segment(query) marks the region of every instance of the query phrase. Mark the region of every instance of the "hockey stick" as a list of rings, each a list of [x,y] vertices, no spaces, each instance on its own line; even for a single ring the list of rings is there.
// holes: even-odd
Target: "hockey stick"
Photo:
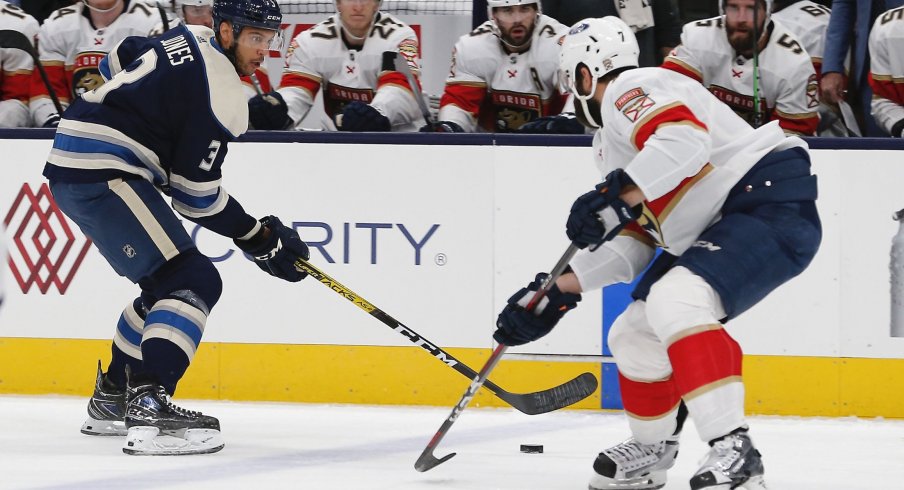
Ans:
[[[406,338],[412,343],[420,347],[445,364],[470,379],[475,378],[478,373],[452,356],[446,351],[424,338],[414,331],[375,306],[304,259],[298,258],[294,266],[348,300]],[[596,377],[590,373],[584,373],[563,384],[542,391],[529,393],[510,393],[487,379],[485,386],[499,398],[518,410],[529,415],[545,413],[563,408],[584,399],[596,391],[598,384]]]
[[[433,452],[451,427],[479,389],[486,381],[489,374],[496,366],[507,349],[506,345],[500,343],[494,351],[477,376],[472,382],[462,397],[430,441],[415,463],[415,469],[420,472],[425,472],[452,458],[456,453],[451,453],[441,458],[436,458]],[[556,264],[539,289],[533,296],[526,307],[526,311],[532,311],[547,293],[557,279],[563,272],[578,249],[577,245],[571,244]]]
[[[40,76],[59,115],[62,115],[63,111],[61,104],[52,87],[42,64],[41,64],[37,54],[33,46],[26,35],[18,31],[8,30],[0,30],[0,47],[23,50],[32,57],[35,68],[39,70]]]
[[[753,23],[753,98],[754,110],[753,125],[755,129],[759,127],[763,124],[763,119],[760,108],[761,104],[760,87],[760,77],[758,48],[760,39],[759,38],[760,33],[758,29],[758,3],[754,2]],[[768,26],[764,25],[764,29]]]
[[[422,92],[408,65],[407,61],[398,56],[399,53],[394,51],[387,51],[383,53],[383,68],[392,67],[404,76],[410,87],[417,104],[427,125],[432,127],[432,119],[429,109],[424,101]]]

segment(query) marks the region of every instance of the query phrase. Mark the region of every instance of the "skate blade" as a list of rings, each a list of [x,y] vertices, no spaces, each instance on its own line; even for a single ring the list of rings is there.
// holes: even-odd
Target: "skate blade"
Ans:
[[[84,434],[95,436],[126,436],[128,432],[123,421],[96,420],[89,417],[83,424],[80,431]]]
[[[132,455],[145,455],[156,456],[206,454],[217,452],[224,448],[225,444],[219,431],[211,429],[192,429],[186,430],[181,438],[165,434],[161,434],[158,428],[146,426],[137,426],[129,429],[126,442],[122,449],[124,453]]]
[[[664,472],[653,472],[645,475],[626,479],[611,479],[595,473],[592,477],[587,489],[591,490],[657,490],[663,488],[666,483],[666,476]]]
[[[768,490],[763,476],[761,475],[750,478],[743,484],[737,487],[736,490]]]

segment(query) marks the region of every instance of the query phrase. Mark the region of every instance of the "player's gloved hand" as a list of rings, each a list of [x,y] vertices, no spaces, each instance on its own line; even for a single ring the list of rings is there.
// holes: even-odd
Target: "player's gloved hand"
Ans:
[[[307,260],[310,255],[308,248],[294,229],[283,225],[279,219],[272,215],[260,219],[262,226],[261,231],[249,240],[234,240],[235,244],[244,252],[251,255],[256,265],[266,273],[290,282],[298,282],[308,275],[294,267],[295,261],[300,257]]]
[[[437,121],[419,128],[419,132],[453,133],[462,133],[466,131],[457,123],[450,121]]]
[[[391,131],[391,124],[389,118],[384,115],[374,107],[359,101],[353,101],[344,106],[341,116],[340,124],[336,124],[339,130],[344,131],[363,132],[363,131],[386,132]]]
[[[518,129],[517,133],[540,134],[583,134],[585,130],[584,126],[577,118],[574,113],[563,113],[558,115],[542,117],[523,125]]]
[[[53,113],[42,123],[41,127],[46,128],[57,128],[60,122],[61,118],[59,114]]]
[[[249,114],[249,122],[254,129],[261,130],[283,130],[288,128],[293,124],[293,120],[288,116],[288,107],[281,94],[275,91],[264,94],[260,94],[253,97],[248,101]]]
[[[533,282],[513,295],[497,318],[497,329],[492,337],[499,343],[510,346],[521,345],[538,339],[549,333],[566,312],[576,307],[581,298],[581,294],[563,293],[555,284],[550,288],[546,295],[535,307],[532,311],[527,311],[525,308],[548,275],[544,273],[539,273]]]
[[[619,197],[624,186],[632,183],[629,176],[621,169],[616,169],[591,191],[577,198],[572,207],[566,225],[566,233],[569,239],[580,248],[585,248],[593,244],[592,250],[604,242],[612,239],[629,223],[637,219],[641,212],[641,204],[632,208]]]

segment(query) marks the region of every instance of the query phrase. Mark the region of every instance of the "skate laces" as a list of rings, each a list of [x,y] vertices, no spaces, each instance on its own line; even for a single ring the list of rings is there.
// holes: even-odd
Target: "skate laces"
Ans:
[[[732,434],[714,442],[712,448],[712,454],[704,457],[700,462],[700,465],[710,460],[710,465],[722,471],[726,471],[733,467],[736,462],[742,457],[743,441],[740,436]]]
[[[611,456],[609,457],[617,458],[625,462],[644,458],[652,456],[658,457],[659,449],[661,445],[660,443],[649,445],[643,444],[632,438],[604,451]]]
[[[201,416],[201,412],[189,410],[181,407],[172,402],[172,398],[161,385],[157,387],[157,392],[164,404],[171,410],[182,416],[193,418],[197,418]]]

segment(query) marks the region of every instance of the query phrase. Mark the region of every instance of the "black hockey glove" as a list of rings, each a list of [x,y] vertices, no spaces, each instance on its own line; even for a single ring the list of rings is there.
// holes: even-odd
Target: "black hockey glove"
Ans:
[[[615,237],[626,225],[640,217],[641,206],[630,207],[619,196],[624,186],[632,183],[629,176],[621,169],[616,169],[591,191],[579,197],[573,204],[566,225],[566,233],[569,239],[581,249],[593,245],[592,251],[602,243]]]
[[[261,219],[262,229],[255,236],[248,240],[233,240],[239,248],[252,257],[256,265],[266,273],[290,282],[298,282],[308,275],[294,267],[295,261],[300,257],[306,260],[310,257],[309,249],[293,228],[287,227],[281,223],[279,219],[271,215]]]
[[[338,130],[343,131],[362,132],[366,131],[381,132],[386,132],[391,131],[391,124],[389,118],[370,105],[358,101],[354,101],[347,104],[343,109],[341,116],[341,124],[337,124]]]
[[[564,113],[559,115],[542,117],[521,126],[517,131],[518,133],[539,134],[584,134],[585,128],[573,113]]]
[[[419,128],[419,132],[453,133],[462,133],[466,131],[457,123],[450,121],[437,121]]]
[[[492,337],[499,343],[510,346],[521,345],[538,339],[549,333],[566,312],[576,307],[581,298],[581,294],[565,293],[561,292],[555,284],[551,287],[544,298],[535,306],[534,310],[529,312],[525,308],[548,275],[544,273],[538,273],[533,282],[513,295],[497,318],[497,329]]]
[[[53,113],[42,123],[41,128],[57,128],[61,120],[60,114]]]
[[[264,94],[259,94],[248,100],[249,120],[253,129],[262,130],[283,130],[288,128],[293,124],[293,120],[288,116],[288,107],[281,94],[275,91]]]

